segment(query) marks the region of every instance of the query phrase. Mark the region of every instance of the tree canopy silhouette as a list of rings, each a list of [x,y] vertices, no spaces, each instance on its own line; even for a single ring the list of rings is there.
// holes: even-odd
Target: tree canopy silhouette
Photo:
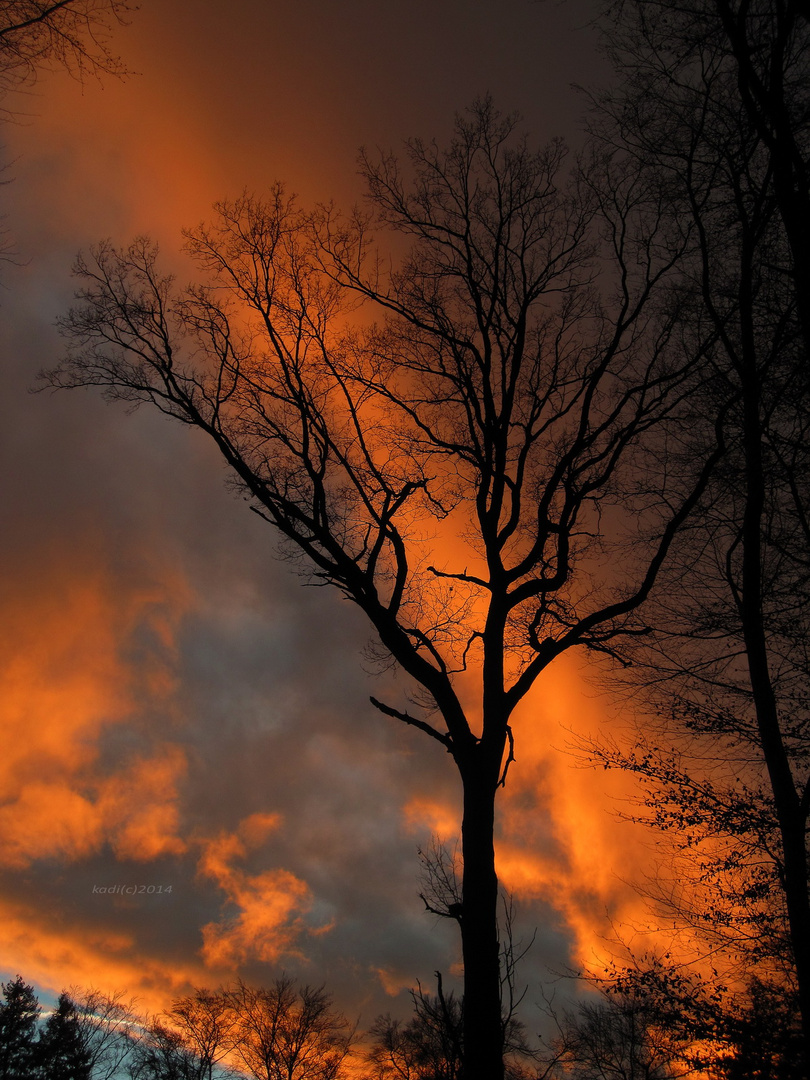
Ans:
[[[597,100],[600,136],[669,188],[671,218],[690,223],[692,240],[681,262],[680,288],[691,291],[689,333],[706,341],[706,391],[695,395],[693,419],[681,442],[680,460],[695,460],[719,419],[725,454],[645,616],[657,630],[634,655],[659,707],[659,722],[648,721],[633,750],[603,744],[598,756],[603,763],[633,770],[647,782],[652,819],[680,845],[680,862],[657,895],[671,914],[712,940],[712,948],[731,947],[760,987],[779,984],[784,1001],[798,1000],[803,1025],[805,1069],[810,1061],[810,889],[807,846],[810,782],[807,751],[810,518],[808,414],[810,341],[808,255],[810,140],[810,26],[806,4],[789,0],[690,0],[686,3],[657,2],[613,5],[606,27],[609,50],[620,76],[614,89]]]

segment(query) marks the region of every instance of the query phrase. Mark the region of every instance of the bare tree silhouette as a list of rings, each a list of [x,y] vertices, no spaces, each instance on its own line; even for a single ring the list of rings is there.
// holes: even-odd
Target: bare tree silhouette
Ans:
[[[70,353],[46,381],[53,387],[95,386],[132,406],[146,403],[206,433],[216,444],[253,509],[280,532],[285,552],[304,557],[313,582],[331,585],[363,610],[376,632],[381,658],[397,663],[415,687],[409,703],[372,702],[382,713],[416,729],[454,760],[463,787],[462,884],[457,918],[463,946],[466,1077],[493,1080],[503,1072],[494,834],[496,794],[514,758],[511,715],[549,663],[572,646],[611,653],[618,638],[638,631],[632,615],[648,595],[674,536],[704,488],[722,448],[692,470],[679,497],[636,495],[636,483],[687,399],[701,357],[684,355],[670,334],[677,313],[650,302],[683,251],[684,237],[667,223],[666,192],[604,154],[567,184],[561,178],[565,150],[558,142],[536,152],[487,99],[459,118],[448,150],[412,140],[404,167],[392,155],[362,158],[372,212],[341,216],[328,208],[305,215],[278,185],[264,201],[247,196],[220,204],[213,224],[187,232],[187,248],[208,279],[182,294],[158,271],[154,245],[143,239],[122,251],[105,242],[78,262],[82,301],[63,322]],[[398,266],[378,254],[379,229],[395,230],[411,247]],[[476,705],[459,691],[460,674],[478,680]],[[360,302],[383,317],[374,325],[365,312],[351,318]],[[606,522],[618,545],[630,537],[617,561]]]

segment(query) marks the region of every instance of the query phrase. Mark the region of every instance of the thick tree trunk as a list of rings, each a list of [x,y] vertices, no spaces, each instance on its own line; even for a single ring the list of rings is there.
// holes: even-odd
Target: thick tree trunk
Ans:
[[[793,952],[802,1024],[805,1061],[810,1065],[810,881],[806,845],[807,812],[796,786],[790,760],[783,739],[768,657],[766,621],[762,601],[763,577],[761,548],[765,495],[764,469],[759,424],[755,401],[746,400],[745,450],[747,490],[742,536],[743,556],[740,613],[751,687],[763,755],[770,781],[782,845],[782,874],[791,944]]]
[[[771,787],[782,847],[782,880],[785,896],[789,935],[793,954],[802,1025],[804,1060],[810,1076],[810,880],[806,844],[807,811],[797,787],[790,758],[783,738],[776,695],[771,675],[768,645],[768,625],[764,601],[763,538],[765,525],[767,476],[762,444],[763,430],[759,373],[756,364],[756,340],[748,313],[753,309],[748,294],[742,294],[744,360],[741,369],[743,416],[743,447],[745,463],[745,502],[741,533],[742,569],[738,606],[761,748]]]
[[[464,801],[462,831],[463,872],[461,929],[464,972],[464,1080],[502,1080],[504,1074],[503,1051],[503,1032],[500,995],[500,963],[498,929],[498,886],[494,858],[494,807],[500,761],[493,763],[484,761],[479,744],[473,761],[462,770]]]

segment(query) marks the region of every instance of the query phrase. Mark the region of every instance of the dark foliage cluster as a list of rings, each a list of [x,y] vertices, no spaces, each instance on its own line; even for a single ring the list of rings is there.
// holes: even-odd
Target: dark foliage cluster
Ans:
[[[803,1080],[805,1073],[801,1058],[801,1023],[796,996],[779,983],[765,984],[756,979],[732,992],[716,975],[710,980],[663,957],[641,957],[635,966],[608,971],[597,980],[599,994],[591,994],[576,1008],[559,1013],[549,1004],[546,1009],[557,1029],[541,1050],[539,1076],[547,1080],[670,1080],[688,1076],[705,1080]]]
[[[707,381],[694,396],[691,422],[668,447],[663,482],[677,488],[679,471],[704,453],[711,430],[724,450],[695,514],[683,527],[644,614],[649,633],[624,655],[623,685],[641,706],[631,734],[614,732],[579,750],[606,768],[625,770],[639,780],[638,808],[628,814],[656,830],[658,863],[644,886],[659,929],[666,929],[680,963],[659,957],[631,966],[618,980],[623,992],[635,988],[658,1008],[668,1002],[668,1026],[703,1047],[694,1060],[716,1076],[805,1076],[810,1070],[810,882],[807,841],[810,801],[808,682],[810,630],[810,440],[808,436],[810,311],[810,25],[806,5],[792,0],[629,0],[609,5],[602,27],[617,77],[611,90],[595,97],[594,134],[666,184],[673,213],[689,231],[676,291],[683,305],[682,348],[703,347]]]
[[[5,1080],[113,1080],[128,1054],[134,1018],[131,1007],[118,995],[109,996],[94,990],[62,992],[54,1009],[43,1013],[32,986],[19,977],[3,986],[0,1004],[0,1076]]]

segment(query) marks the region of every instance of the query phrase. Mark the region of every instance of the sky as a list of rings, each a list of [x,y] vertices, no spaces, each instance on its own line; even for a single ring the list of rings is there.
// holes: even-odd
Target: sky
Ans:
[[[359,613],[323,589],[308,589],[276,555],[274,535],[225,488],[223,467],[200,437],[143,410],[131,415],[86,392],[31,395],[38,371],[57,362],[62,347],[53,322],[72,302],[71,265],[79,249],[107,236],[119,243],[148,232],[180,276],[187,272],[179,231],[204,219],[215,200],[283,180],[307,202],[331,199],[348,206],[363,195],[355,166],[359,146],[397,147],[410,135],[446,139],[456,113],[488,91],[503,111],[519,110],[537,142],[561,135],[576,143],[584,104],[570,84],[590,84],[604,74],[586,2],[447,0],[271,0],[145,0],[113,44],[133,73],[123,81],[73,83],[64,72],[46,73],[15,105],[17,120],[4,126],[5,185],[0,193],[15,260],[1,269],[0,348],[5,369],[0,421],[3,472],[0,605],[0,979],[22,974],[47,997],[72,984],[125,992],[155,1012],[194,986],[215,986],[237,977],[268,982],[282,971],[331,990],[342,1010],[368,1027],[380,1011],[408,1015],[410,987],[459,974],[455,928],[425,912],[419,896],[419,851],[436,835],[452,846],[459,828],[459,786],[449,758],[435,743],[374,711],[368,700],[396,676],[373,676],[362,656],[369,634]],[[523,705],[515,725],[517,759],[499,803],[499,874],[517,903],[517,935],[537,938],[520,971],[530,1011],[562,970],[598,961],[643,916],[634,886],[651,862],[650,839],[617,818],[625,780],[580,769],[564,749],[572,731],[589,733],[622,723],[622,708],[595,685],[576,657],[558,660]]]

